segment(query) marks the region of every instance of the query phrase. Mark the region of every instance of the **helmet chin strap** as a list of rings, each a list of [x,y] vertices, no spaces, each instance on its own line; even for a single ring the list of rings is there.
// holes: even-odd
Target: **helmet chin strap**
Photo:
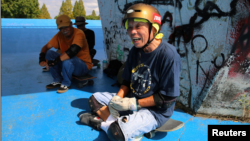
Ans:
[[[150,36],[152,27],[152,25],[150,22],[149,29],[149,36],[148,41],[141,49],[143,52],[143,49],[149,45],[155,38],[157,34],[155,34],[152,40],[150,40]],[[141,53],[139,49],[139,55],[138,64],[141,64]]]
[[[152,24],[150,22],[149,29],[149,37],[147,43],[141,48],[142,50],[150,44],[155,38],[157,34],[154,35],[152,40],[150,40],[150,36],[152,28]]]

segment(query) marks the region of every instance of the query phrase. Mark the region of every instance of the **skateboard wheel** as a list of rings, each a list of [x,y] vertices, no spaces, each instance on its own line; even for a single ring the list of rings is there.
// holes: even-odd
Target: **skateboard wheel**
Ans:
[[[144,136],[149,139],[154,137],[155,135],[155,131],[150,131],[149,133],[145,133]]]
[[[88,83],[88,85],[93,85],[94,83],[94,81],[93,80],[89,80]]]
[[[83,83],[78,83],[77,86],[78,88],[82,88],[84,86]]]

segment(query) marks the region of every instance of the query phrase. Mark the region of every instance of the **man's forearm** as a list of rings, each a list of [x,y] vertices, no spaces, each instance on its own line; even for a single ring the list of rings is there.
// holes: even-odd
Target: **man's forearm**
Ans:
[[[122,98],[126,96],[129,92],[130,91],[129,87],[125,86],[126,85],[121,85],[120,89],[117,94],[119,96]]]
[[[47,44],[43,46],[41,50],[41,53],[45,53],[45,55],[48,49],[47,48]]]
[[[60,60],[63,61],[70,59],[70,58],[65,52],[60,56]]]
[[[46,44],[42,47],[41,52],[42,54],[42,52],[46,54],[47,51],[52,48],[52,45],[48,43]]]
[[[142,107],[149,107],[156,106],[154,100],[153,95],[150,96],[145,98],[143,98],[138,100],[139,105]]]

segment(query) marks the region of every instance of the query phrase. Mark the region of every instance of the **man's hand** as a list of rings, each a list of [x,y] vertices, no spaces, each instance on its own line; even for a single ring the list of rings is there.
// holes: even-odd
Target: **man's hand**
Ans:
[[[121,97],[116,95],[116,96],[113,97],[110,102],[108,106],[110,113],[114,118],[118,118],[120,116],[118,111],[111,106],[112,104],[115,100],[121,99]]]
[[[119,111],[126,111],[128,110],[137,111],[137,109],[136,98],[120,98],[122,99],[113,100],[112,103],[110,102],[109,106]]]
[[[53,60],[49,60],[48,63],[49,66],[54,66],[58,64],[60,62],[61,62],[60,56],[59,56]]]
[[[48,64],[44,61],[42,62],[40,62],[39,65],[42,66],[42,67],[47,65]]]

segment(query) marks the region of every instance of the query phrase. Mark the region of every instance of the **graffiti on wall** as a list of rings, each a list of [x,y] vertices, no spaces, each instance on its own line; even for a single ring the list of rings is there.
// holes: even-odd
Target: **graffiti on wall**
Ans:
[[[250,44],[249,40],[250,34],[250,15],[248,18],[244,19],[244,24],[240,24],[241,26],[239,32],[238,37],[236,37],[236,41],[232,47],[231,54],[229,58],[226,63],[226,64],[229,68],[230,66],[229,77],[235,77],[238,75],[244,75],[246,79],[249,79],[250,69]],[[241,20],[240,22],[242,22]]]
[[[208,1],[204,4],[203,9],[199,8],[202,1],[203,0],[196,0],[195,3],[194,7],[195,13],[191,16],[188,24],[186,24],[174,27],[173,33],[169,36],[168,41],[170,43],[176,46],[178,52],[182,58],[187,57],[189,49],[190,50],[196,54],[200,54],[206,53],[205,51],[207,50],[208,46],[207,40],[205,36],[203,35],[195,35],[194,37],[194,30],[197,29],[199,30],[202,26],[202,24],[209,20],[210,18],[215,17],[215,18],[230,17],[234,16],[236,12],[236,6],[237,0],[232,0],[230,4],[230,11],[226,12],[222,11],[219,7],[218,5],[211,1]],[[201,62],[200,58],[197,58],[196,63],[196,84],[199,84],[200,90],[197,95],[194,99],[194,105],[196,110],[197,110],[199,106],[201,101],[203,100],[205,96],[204,92],[211,86],[213,78],[217,72],[222,66],[225,60],[225,54],[220,52],[220,56],[216,56],[213,60],[202,60]],[[172,25],[173,20],[172,19],[173,15],[168,11],[167,10],[163,17],[162,21],[163,25],[166,22],[170,22],[170,28]],[[201,49],[201,47],[195,47],[200,49],[199,52],[195,49],[193,42],[196,38],[199,38],[199,40],[204,40],[205,44],[204,48]],[[204,70],[200,63],[206,62],[210,61],[212,65],[209,65],[208,70]],[[181,39],[182,38],[184,42],[184,49],[181,51],[180,47]],[[187,48],[186,43],[190,43],[191,41],[191,48]],[[218,57],[221,57],[220,62],[218,58]]]
[[[114,56],[110,58],[118,58],[118,60],[122,61],[126,60],[128,53],[130,48],[125,45],[124,44],[129,41],[127,40],[129,39],[123,38],[127,36],[127,33],[122,26],[117,24],[116,22],[112,21],[110,21],[109,24],[110,25],[108,29],[108,27],[104,27],[104,36],[106,37],[104,41],[106,48],[110,53],[109,55]],[[111,45],[115,45],[117,44],[116,48],[114,49],[115,48]],[[119,40],[119,41],[116,40],[120,39]],[[117,43],[118,42],[120,43]]]
[[[227,110],[232,109],[231,114],[238,116],[242,116],[242,105],[241,100],[246,101],[250,99],[250,74],[249,70],[250,66],[250,45],[249,41],[250,15],[246,16],[248,17],[238,20],[235,24],[232,29],[228,33],[231,38],[228,38],[231,48],[230,53],[224,62],[221,68],[222,71],[218,73],[217,78],[213,83],[212,89],[209,96],[206,101],[202,104],[202,108],[206,109],[207,105],[211,105],[216,101],[213,97],[217,96],[214,94],[220,93],[220,99],[216,102],[218,102],[217,109],[222,109]],[[231,46],[231,42],[232,36],[235,40]],[[238,112],[240,114],[234,114]]]
[[[136,0],[132,2],[129,2],[128,4],[127,0],[126,1],[126,5],[125,3],[124,8],[119,8],[121,7],[117,4],[118,6],[119,11],[123,14],[125,14],[126,10],[131,6],[134,4],[141,3],[149,4],[152,5],[150,4],[161,5],[169,5],[174,6],[176,5],[180,10],[182,7],[182,3],[180,2],[184,0],[141,0],[143,1]],[[119,0],[115,0],[116,4],[117,3],[119,3]]]
[[[222,17],[231,16],[235,15],[236,11],[236,4],[238,0],[233,0],[230,4],[230,8],[232,9],[228,12],[223,12],[217,5],[210,1],[207,1],[203,9],[200,9],[199,7],[201,3],[202,0],[196,0],[195,5],[195,7],[196,13],[191,17],[190,18],[189,24],[187,24],[180,26],[175,27],[174,31],[169,37],[169,43],[173,43],[175,42],[175,38],[177,38],[177,46],[179,46],[181,36],[182,37],[183,37],[185,43],[189,43],[193,36],[194,27],[195,28],[200,28],[200,26],[210,18],[213,17],[221,18]],[[167,10],[166,14],[165,14],[162,22],[164,23],[165,15],[169,15],[169,13]],[[200,20],[196,22],[196,21],[198,17],[201,18]],[[210,12],[212,11],[216,10],[215,11],[217,12]],[[185,54],[181,54],[182,56]],[[172,23],[172,20],[171,21]]]

